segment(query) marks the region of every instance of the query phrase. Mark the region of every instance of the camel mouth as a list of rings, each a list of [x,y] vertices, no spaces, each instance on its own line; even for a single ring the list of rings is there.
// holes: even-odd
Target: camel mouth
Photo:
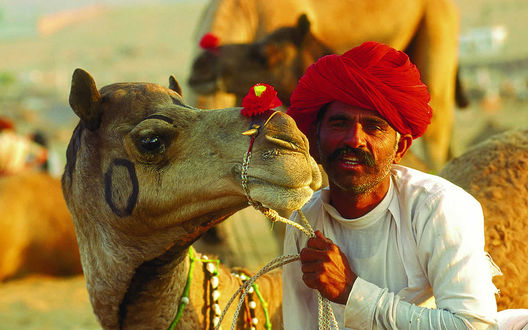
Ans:
[[[249,180],[250,186],[250,197],[255,200],[261,203],[265,206],[273,209],[293,211],[299,209],[310,199],[314,192],[309,185],[305,185],[298,187],[290,187],[280,186],[255,178]],[[255,182],[256,184],[252,186],[251,182]]]
[[[250,186],[250,190],[257,188],[255,187],[267,186],[271,188],[289,190],[294,190],[299,189],[310,186],[310,184],[298,184],[288,183],[281,181],[279,177],[275,180],[273,177],[267,176],[268,177],[254,176],[248,175],[247,180],[248,186]]]

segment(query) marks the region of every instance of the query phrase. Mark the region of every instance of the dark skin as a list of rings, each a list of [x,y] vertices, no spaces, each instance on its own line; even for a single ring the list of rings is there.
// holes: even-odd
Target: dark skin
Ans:
[[[319,124],[318,145],[319,160],[329,177],[330,195],[330,202],[344,218],[357,218],[371,211],[385,196],[390,185],[390,166],[399,162],[412,144],[412,135],[403,133],[397,141],[396,131],[376,112],[348,105],[338,101],[331,102]],[[306,246],[300,253],[304,283],[309,287],[318,290],[322,296],[336,303],[346,304],[357,275],[352,272],[347,258],[337,245],[323,235],[320,231],[316,231],[315,237],[309,239]]]

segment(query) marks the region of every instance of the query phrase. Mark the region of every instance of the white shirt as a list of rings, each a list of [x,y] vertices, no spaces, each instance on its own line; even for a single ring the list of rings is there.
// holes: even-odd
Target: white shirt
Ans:
[[[314,230],[319,230],[337,245],[347,257],[353,272],[358,275],[351,291],[346,305],[331,303],[340,328],[363,329],[423,329],[496,328],[496,289],[492,282],[492,264],[484,251],[484,234],[482,209],[478,201],[459,187],[441,178],[398,165],[393,165],[390,188],[384,199],[372,211],[359,218],[345,220],[329,202],[329,189],[325,188],[317,192],[301,210]],[[302,280],[300,261],[283,266],[283,314],[285,329],[316,329],[318,324],[317,300],[315,291],[307,287]],[[308,238],[298,230],[288,225],[285,238],[284,255],[297,254],[306,246]],[[302,224],[298,214],[294,212],[291,219]],[[431,309],[431,299],[433,292],[437,309]]]

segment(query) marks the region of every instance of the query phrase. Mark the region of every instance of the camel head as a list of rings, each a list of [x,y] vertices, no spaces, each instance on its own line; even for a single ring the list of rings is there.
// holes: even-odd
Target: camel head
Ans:
[[[248,151],[250,138],[241,134],[249,129],[252,121],[261,125],[267,118],[241,116],[239,108],[212,110],[200,110],[184,104],[178,82],[171,75],[169,88],[149,83],[116,83],[97,89],[93,78],[85,71],[78,69],[73,74],[69,104],[81,120],[73,133],[67,152],[67,162],[62,181],[64,196],[74,220],[81,258],[90,296],[95,310],[118,305],[137,268],[145,262],[154,260],[170,251],[175,255],[184,250],[205,231],[235,212],[247,206],[247,199],[241,185],[241,171],[244,154]],[[262,127],[254,141],[248,173],[248,188],[251,197],[272,208],[291,210],[301,207],[320,184],[321,178],[316,164],[309,154],[308,140],[297,128],[293,119],[283,113],[277,113]],[[98,314],[100,320],[105,324],[103,312]],[[106,324],[115,324],[113,319]]]
[[[289,97],[306,68],[320,57],[332,52],[310,32],[310,23],[306,15],[301,15],[298,20],[297,25],[279,28],[258,41],[252,43],[232,44],[227,44],[211,49],[203,51],[194,61],[189,81],[190,86],[197,94],[211,94],[219,91],[233,93],[237,96],[237,105],[250,87],[259,82],[267,83],[275,87],[283,104],[289,105]]]

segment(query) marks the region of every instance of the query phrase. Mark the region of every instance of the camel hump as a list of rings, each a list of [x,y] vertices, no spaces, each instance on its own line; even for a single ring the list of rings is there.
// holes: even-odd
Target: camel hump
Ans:
[[[102,113],[102,110],[100,106],[101,96],[97,89],[94,79],[87,71],[77,68],[73,74],[69,99],[70,105],[74,111],[84,123],[87,128],[93,131],[99,127]]]
[[[171,75],[169,78],[169,88],[177,93],[181,96],[182,96],[182,91],[180,86],[174,75]]]

